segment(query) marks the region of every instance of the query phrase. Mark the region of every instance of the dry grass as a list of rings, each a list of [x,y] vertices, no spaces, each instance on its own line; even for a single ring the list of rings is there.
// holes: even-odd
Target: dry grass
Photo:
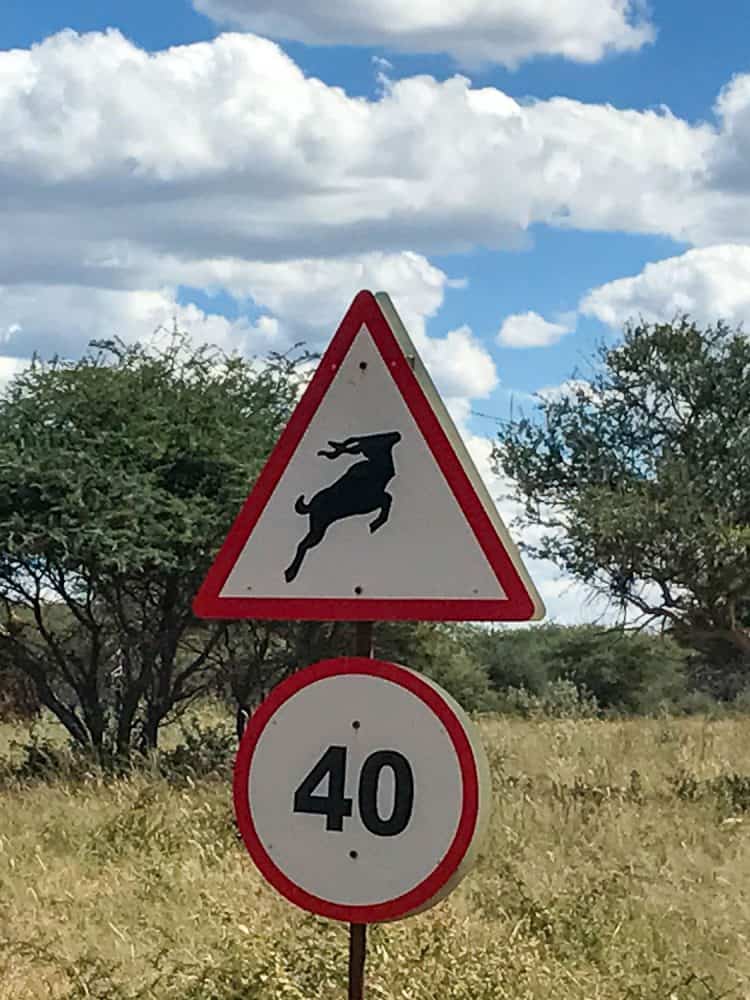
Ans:
[[[750,774],[746,721],[531,722],[498,720],[483,723],[496,791],[493,822],[480,865],[448,900],[422,916],[370,931],[369,1000],[474,1000],[536,998],[563,1000],[683,1000],[750,996],[750,836],[750,787],[732,774]],[[178,787],[143,775],[125,781],[31,786],[0,792],[0,1000],[67,998],[190,1000],[307,1000],[345,996],[346,929],[299,913],[264,886],[233,833],[228,780],[214,779]]]

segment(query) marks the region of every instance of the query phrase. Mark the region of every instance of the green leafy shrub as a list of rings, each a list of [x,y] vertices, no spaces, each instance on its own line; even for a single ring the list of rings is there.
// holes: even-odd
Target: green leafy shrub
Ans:
[[[542,625],[523,629],[494,629],[469,633],[468,643],[474,657],[486,670],[492,686],[501,693],[506,704],[516,701],[522,714],[524,696],[509,694],[510,690],[528,692],[529,696],[548,699],[550,714],[554,714],[556,701],[563,701],[562,711],[568,714],[567,704],[574,689],[595,700],[596,706],[603,711],[631,714],[657,713],[664,705],[677,704],[687,693],[685,665],[690,654],[670,638],[644,633],[633,633],[591,625],[579,626]],[[563,682],[569,682],[572,686],[569,690]]]
[[[584,689],[579,689],[571,680],[559,679],[548,684],[540,694],[532,694],[524,688],[510,688],[503,692],[499,702],[500,709],[503,713],[518,715],[524,718],[535,719],[547,718],[558,719],[576,719],[593,718],[601,715],[596,698]]]
[[[386,622],[378,625],[376,632],[376,656],[398,663],[421,672],[443,687],[467,712],[487,712],[498,708],[498,698],[485,664],[477,655],[473,644],[474,630],[464,625],[424,622]]]
[[[709,779],[700,780],[692,773],[682,770],[669,779],[673,791],[677,798],[689,802],[712,800],[722,814],[734,815],[740,813],[750,812],[750,776],[733,772],[721,774]]]
[[[169,778],[195,778],[217,775],[226,776],[230,770],[237,748],[236,734],[228,724],[203,726],[196,717],[180,724],[180,740],[174,748],[168,751],[161,751],[157,758],[160,772]]]
[[[71,742],[60,744],[46,735],[41,735],[32,728],[26,741],[10,740],[11,760],[0,761],[0,785],[24,785],[34,783],[51,783],[62,780],[67,781],[79,781],[91,776],[97,768],[92,756]]]

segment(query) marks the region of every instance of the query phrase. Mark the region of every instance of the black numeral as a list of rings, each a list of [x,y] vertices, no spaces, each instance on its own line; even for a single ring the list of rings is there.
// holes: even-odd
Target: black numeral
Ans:
[[[414,795],[414,783],[412,770],[406,758],[395,750],[381,750],[370,755],[364,763],[360,774],[359,795],[359,810],[362,821],[367,829],[373,834],[385,837],[398,835],[407,827],[412,814]],[[395,786],[393,808],[389,818],[383,820],[378,811],[378,790],[382,770],[387,767],[393,771]]]
[[[407,759],[397,751],[382,750],[372,753],[365,761],[360,772],[358,802],[360,815],[365,828],[374,835],[386,837],[399,835],[406,828],[412,816],[414,797],[414,781],[412,769]],[[331,746],[304,779],[294,794],[293,812],[326,816],[326,830],[342,832],[344,818],[352,816],[352,799],[344,796],[346,776],[347,747]],[[378,809],[378,791],[383,768],[391,768],[394,780],[394,800],[390,817],[382,818]],[[327,775],[328,779],[328,794],[314,794],[317,788]]]
[[[347,748],[339,746],[331,746],[296,790],[294,798],[293,812],[326,815],[326,830],[339,832],[343,830],[343,818],[352,816],[352,799],[344,797]],[[327,775],[329,780],[327,795],[314,794],[315,790]]]

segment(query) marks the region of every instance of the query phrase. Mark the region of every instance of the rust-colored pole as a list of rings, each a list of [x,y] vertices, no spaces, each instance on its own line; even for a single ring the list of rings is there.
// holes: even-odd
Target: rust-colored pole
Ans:
[[[364,982],[366,951],[366,936],[367,926],[363,924],[351,924],[349,940],[349,969],[348,1000],[364,1000]]]
[[[362,657],[373,657],[374,653],[374,623],[368,621],[356,622],[355,643],[355,655]]]
[[[364,1000],[364,988],[367,926],[363,924],[351,924],[349,938],[348,1000]],[[355,655],[363,657],[372,657],[374,653],[374,622],[365,621],[356,623],[355,642]]]

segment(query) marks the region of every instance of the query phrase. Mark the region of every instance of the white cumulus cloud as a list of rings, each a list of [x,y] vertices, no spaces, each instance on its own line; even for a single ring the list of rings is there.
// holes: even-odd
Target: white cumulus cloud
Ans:
[[[503,346],[517,348],[541,347],[548,346],[555,343],[571,330],[570,326],[562,323],[549,322],[533,310],[522,314],[514,314],[507,317],[502,324],[497,339],[498,343]]]
[[[391,82],[374,101],[350,97],[341,89],[307,77],[275,43],[252,35],[223,35],[211,41],[148,54],[115,31],[80,36],[68,30],[30,49],[0,52],[0,176],[3,229],[12,237],[0,243],[0,272],[5,282],[37,282],[140,287],[146,265],[152,284],[172,280],[158,272],[159,259],[172,256],[185,263],[230,259],[269,261],[411,251],[422,254],[518,245],[533,223],[662,233],[698,241],[725,218],[725,201],[709,197],[710,168],[726,135],[708,125],[694,126],[663,111],[630,111],[558,98],[522,105],[495,88],[475,88],[460,75],[441,82],[424,75]],[[750,235],[750,214],[734,207],[725,224]],[[738,109],[720,118],[723,129],[735,128]]]
[[[450,397],[482,398],[488,396],[498,384],[498,377],[494,363],[485,348],[476,340],[469,327],[463,326],[441,338],[414,336],[416,347],[433,377],[444,394]]]
[[[593,316],[609,326],[618,327],[628,321],[641,317],[648,322],[669,322],[679,315],[687,313],[699,323],[714,323],[721,318],[731,325],[750,324],[750,245],[729,244],[694,249],[677,256],[647,264],[640,274],[615,280],[591,290],[581,301],[580,310],[584,315]]]
[[[0,286],[0,337],[8,354],[26,355],[35,350],[46,356],[57,353],[73,358],[82,352],[90,340],[118,336],[126,341],[151,340],[156,330],[164,337],[175,323],[197,342],[206,342],[248,355],[265,354],[269,349],[282,351],[302,340],[309,348],[320,349],[326,345],[356,292],[363,288],[389,291],[426,364],[442,392],[466,400],[487,395],[498,381],[493,359],[466,326],[440,338],[426,335],[426,320],[439,310],[449,278],[419,255],[406,253],[399,255],[374,254],[348,258],[256,263],[232,260],[185,263],[165,258],[160,269],[176,283],[155,290],[96,288],[80,285],[23,284]],[[230,319],[187,301],[189,290],[178,298],[178,277],[186,285],[213,292],[227,289],[239,302],[261,308],[264,312],[252,322],[245,318]]]
[[[406,325],[417,334],[423,333],[426,319],[436,314],[442,303],[446,287],[451,283],[446,274],[421,255],[407,251],[392,253],[377,252],[332,258],[316,257],[275,261],[259,261],[229,258],[188,262],[175,257],[154,261],[153,268],[169,274],[171,280],[190,286],[228,291],[236,300],[251,300],[281,318],[290,336],[298,335],[317,340],[328,337],[356,292],[365,287],[392,291]]]
[[[146,290],[112,290],[63,285],[16,285],[0,287],[0,328],[6,326],[9,332],[5,339],[4,351],[22,356],[35,351],[46,358],[55,354],[70,358],[79,357],[91,340],[119,338],[126,342],[165,340],[175,323],[179,329],[189,333],[196,343],[210,343],[229,351],[241,351],[252,354],[285,345],[280,336],[276,318],[261,316],[255,324],[243,319],[231,320],[221,315],[204,311],[191,303],[178,303],[174,289]]]
[[[486,351],[468,329],[460,328],[439,339],[428,337],[425,325],[441,305],[450,280],[426,255],[482,247],[515,247],[532,224],[667,234],[703,246],[750,243],[750,184],[735,167],[750,130],[750,76],[735,77],[717,99],[715,123],[691,124],[665,111],[624,110],[560,98],[521,104],[494,87],[476,88],[462,75],[440,82],[426,75],[388,82],[375,100],[357,98],[306,75],[275,43],[252,35],[227,34],[207,42],[148,53],[114,31],[84,35],[64,31],[27,50],[0,52],[0,223],[7,238],[0,242],[0,329],[6,355],[28,356],[34,349],[74,352],[90,337],[118,331],[134,336],[174,315],[212,340],[252,352],[302,339],[321,347],[360,286],[390,290],[443,391],[458,401],[491,393],[498,376]],[[257,319],[229,319],[189,304],[190,289],[229,293]],[[551,341],[567,323],[512,316],[503,330],[507,340]],[[615,287],[606,286],[585,308],[614,310]]]
[[[417,53],[446,52],[464,64],[498,63],[513,67],[525,60],[538,55],[556,55],[580,62],[595,62],[611,51],[634,51],[653,40],[656,30],[644,14],[642,4],[628,0],[554,0],[454,0],[449,4],[427,0],[273,0],[193,0],[195,8],[217,21],[268,36],[314,44],[341,44],[375,46]]]

